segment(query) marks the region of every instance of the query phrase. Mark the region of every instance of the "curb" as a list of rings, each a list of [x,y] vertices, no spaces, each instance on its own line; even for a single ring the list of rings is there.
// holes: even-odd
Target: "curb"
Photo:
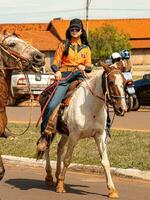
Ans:
[[[4,155],[2,155],[2,156],[4,163],[14,164],[26,166],[35,167],[43,167],[44,169],[46,161],[42,159],[41,160],[37,160],[32,158],[20,157]],[[117,175],[123,175],[129,177],[137,178],[145,180],[149,180],[150,182],[150,171],[143,171],[136,169],[126,169],[116,168],[112,167],[111,170],[112,174]],[[69,165],[69,170],[81,172],[101,173],[103,173],[103,171],[102,167],[95,165],[86,165],[73,163]],[[56,161],[51,161],[51,163],[52,169],[56,169]]]

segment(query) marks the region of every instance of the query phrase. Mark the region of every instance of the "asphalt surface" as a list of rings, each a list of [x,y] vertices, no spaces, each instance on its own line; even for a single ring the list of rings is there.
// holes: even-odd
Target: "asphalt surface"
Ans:
[[[133,112],[130,112],[126,113],[124,117],[121,117],[115,116],[112,126],[112,128],[117,129],[126,129],[146,131],[150,131],[150,110],[148,110],[144,109],[146,110],[141,110]],[[38,119],[40,115],[40,107],[32,107],[34,108],[28,107],[7,107],[6,109],[8,118],[8,122],[24,123],[28,123],[30,118],[30,114],[32,113],[32,122],[37,122]],[[113,112],[110,112],[110,115],[112,119],[113,117]]]
[[[60,194],[55,192],[55,187],[51,187],[45,184],[44,180],[45,172],[43,168],[35,167],[37,168],[26,167],[15,165],[5,165],[6,169],[6,174],[4,178],[0,183],[0,199],[3,200],[63,200],[104,200],[108,199],[107,194],[107,190],[104,175],[87,174],[72,172],[68,172],[66,178],[66,189],[67,193]],[[150,182],[141,180],[124,178],[118,177],[113,177],[114,182],[116,187],[119,192],[120,200],[149,200],[150,194]]]
[[[22,166],[17,163],[17,165],[8,163],[5,163],[6,173],[4,179],[0,183],[0,200],[42,200],[56,199],[67,200],[73,200],[84,199],[88,200],[95,199],[93,200],[102,199],[108,199],[107,194],[107,190],[105,182],[105,178],[103,174],[97,175],[89,172],[88,174],[86,173],[67,172],[66,183],[66,187],[67,193],[63,194],[57,194],[54,187],[50,187],[45,184],[44,180],[45,174],[45,170],[40,167]],[[150,194],[150,181],[143,180],[132,178],[118,177],[114,176],[114,182],[119,192],[121,200],[149,200]],[[112,128],[150,131],[150,111],[145,110],[138,112],[130,112],[125,115],[125,117],[115,117]],[[31,109],[30,107],[7,107],[7,115],[10,122],[23,123],[23,122],[27,123],[29,121]],[[40,114],[40,107],[34,107],[32,114],[32,122],[36,122]],[[113,116],[113,112],[110,112],[112,118]]]

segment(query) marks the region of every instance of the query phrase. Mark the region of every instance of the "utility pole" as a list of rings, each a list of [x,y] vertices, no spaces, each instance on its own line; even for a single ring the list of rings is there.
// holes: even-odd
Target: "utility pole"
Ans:
[[[88,30],[89,32],[88,28],[89,30],[88,25],[88,18],[89,8],[91,1],[92,0],[86,0],[86,29],[87,35],[88,37]]]

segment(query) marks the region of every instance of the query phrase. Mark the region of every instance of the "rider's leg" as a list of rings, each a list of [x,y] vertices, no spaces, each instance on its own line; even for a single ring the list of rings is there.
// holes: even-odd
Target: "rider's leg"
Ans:
[[[48,122],[49,118],[55,109],[61,102],[63,98],[64,98],[69,86],[69,84],[65,83],[67,84],[63,84],[58,86],[57,87],[56,91],[53,97],[50,101],[48,105],[45,110],[44,114],[43,115],[41,127],[41,134],[44,131]]]
[[[55,93],[53,97],[49,103],[44,113],[41,126],[41,136],[37,143],[37,148],[38,152],[42,151],[43,153],[46,149],[48,145],[49,146],[51,138],[52,138],[52,134],[50,134],[54,132],[54,121],[51,120],[48,124],[48,121],[50,117],[53,113],[57,107],[61,102],[65,95],[68,89],[69,85],[70,84],[66,83],[58,86]],[[48,130],[46,129],[47,123],[48,125]],[[48,132],[50,131],[51,133]]]

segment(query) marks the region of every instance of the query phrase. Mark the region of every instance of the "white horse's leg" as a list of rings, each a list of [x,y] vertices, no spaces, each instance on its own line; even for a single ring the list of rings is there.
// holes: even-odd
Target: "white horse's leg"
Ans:
[[[51,186],[54,185],[52,173],[52,169],[50,163],[50,157],[49,153],[50,149],[50,145],[45,151],[46,166],[45,167],[46,173],[45,182]]]
[[[68,167],[70,165],[71,161],[74,148],[77,143],[78,139],[75,137],[75,133],[74,132],[74,136],[73,133],[69,135],[68,142],[67,150],[63,161],[63,170],[62,168],[61,172],[59,176],[58,183],[56,188],[56,192],[63,193],[61,192],[66,192],[64,186],[65,175]],[[73,138],[72,136],[73,134]]]
[[[112,179],[110,171],[110,164],[108,159],[107,150],[107,146],[105,142],[106,134],[104,129],[104,131],[102,135],[100,135],[96,134],[94,138],[98,148],[98,150],[102,160],[101,161],[103,167],[105,172],[106,178],[106,182],[109,192],[108,196],[111,198],[117,198],[119,197],[118,192],[115,188]]]
[[[64,149],[66,142],[67,144],[68,136],[62,136],[58,144],[57,149],[57,163],[55,176],[56,176],[57,181],[58,183],[58,179],[61,171],[61,166],[62,156],[64,152]]]

